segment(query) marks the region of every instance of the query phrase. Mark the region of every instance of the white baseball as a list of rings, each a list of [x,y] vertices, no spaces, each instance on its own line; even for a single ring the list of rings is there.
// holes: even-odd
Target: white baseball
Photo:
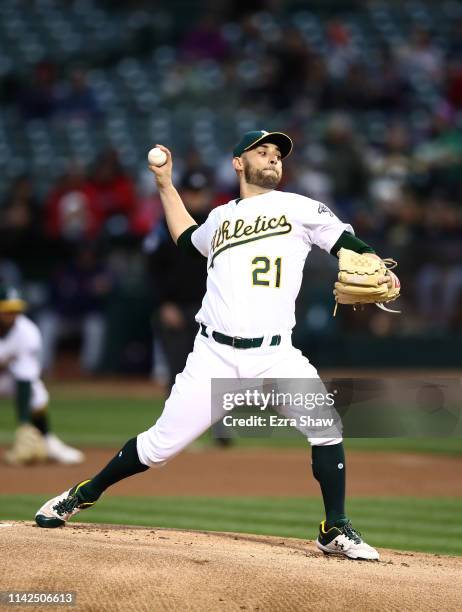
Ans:
[[[154,147],[149,151],[148,156],[148,160],[149,164],[155,166],[159,167],[165,164],[167,160],[167,154],[158,147]]]

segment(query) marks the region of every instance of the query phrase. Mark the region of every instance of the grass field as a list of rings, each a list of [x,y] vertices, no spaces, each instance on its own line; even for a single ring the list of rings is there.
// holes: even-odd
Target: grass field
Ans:
[[[103,397],[91,395],[90,392],[82,393],[77,385],[66,389],[60,388],[52,393],[51,416],[53,428],[65,441],[84,447],[117,447],[123,444],[127,439],[148,428],[161,413],[163,402],[156,398],[150,399],[142,397],[132,398],[128,395],[107,394]],[[462,437],[424,437],[414,438],[358,438],[346,440],[346,447],[355,449],[426,452],[449,454],[462,454]],[[235,443],[241,446],[306,447],[306,442],[299,434],[288,437],[260,438],[239,438]],[[13,408],[9,402],[0,399],[2,407],[0,411],[0,444],[7,444],[11,442],[15,425]],[[203,435],[203,441],[210,440],[210,433]]]
[[[317,498],[242,498],[166,497],[116,497],[108,496],[89,511],[80,513],[76,520],[84,522],[95,522],[202,530],[241,532],[313,539],[317,536],[317,526],[322,514],[321,500]],[[449,498],[431,499],[396,498],[356,498],[348,500],[348,510],[354,524],[360,528],[368,542],[381,547],[456,555],[462,555],[462,525],[460,521],[462,500]],[[0,496],[0,520],[31,520],[35,512],[47,498],[37,496]]]

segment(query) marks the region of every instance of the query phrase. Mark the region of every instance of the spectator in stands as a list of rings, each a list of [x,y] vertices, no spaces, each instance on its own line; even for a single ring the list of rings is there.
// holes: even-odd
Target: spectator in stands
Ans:
[[[345,115],[338,114],[332,116],[327,127],[325,140],[326,156],[325,169],[332,182],[332,189],[334,202],[337,208],[346,213],[351,215],[355,207],[366,194],[368,182],[368,173],[362,151],[355,139],[350,119]]]
[[[38,217],[40,212],[31,177],[27,175],[22,175],[14,180],[1,206],[0,229],[4,235],[0,241],[2,245],[9,238],[14,241],[21,240],[21,236],[29,236],[30,232],[36,230],[38,223]]]
[[[41,214],[42,214],[31,177],[27,175],[21,175],[13,181],[12,185],[6,195],[0,208],[0,254],[14,261],[21,267],[27,267],[27,260],[33,253],[37,254],[42,240],[41,227],[42,227]]]
[[[349,68],[357,58],[357,53],[352,42],[351,35],[347,25],[340,20],[336,19],[327,24],[327,42],[328,46],[327,61],[328,71],[332,78],[337,79],[342,79],[347,73]]]
[[[86,121],[90,121],[101,117],[101,111],[99,107],[94,93],[87,81],[87,75],[83,68],[76,68],[71,71],[69,82],[64,84],[60,93],[60,110],[66,118]]]
[[[262,92],[271,95],[274,107],[280,109],[286,109],[294,103],[294,99],[304,90],[309,79],[312,59],[312,53],[300,31],[294,27],[289,27],[282,31],[281,41],[271,49],[271,59],[276,62],[272,82],[268,80]]]
[[[57,343],[61,338],[79,334],[82,338],[80,355],[81,367],[84,372],[91,373],[96,372],[101,361],[105,335],[105,303],[112,289],[113,281],[104,262],[98,255],[94,246],[84,244],[79,246],[74,257],[70,263],[61,265],[51,277],[48,289],[48,305],[39,317],[39,325],[43,338],[43,364],[45,370],[51,370],[55,362]]]
[[[389,127],[385,136],[385,141],[382,147],[369,156],[369,167],[371,171],[371,177],[369,185],[370,194],[374,200],[380,207],[382,211],[392,212],[401,207],[403,196],[403,190],[410,180],[413,171],[414,161],[411,154],[410,134],[405,124],[397,122]]]
[[[157,189],[155,181],[152,180],[152,173],[146,169],[140,174],[138,184],[138,196],[135,209],[131,217],[130,224],[130,232],[137,236],[145,236],[150,233],[153,227],[156,227],[163,217],[163,211],[162,204]]]
[[[91,184],[95,192],[96,207],[98,216],[107,227],[107,222],[115,217],[119,218],[121,225],[128,229],[128,222],[134,210],[136,202],[136,193],[133,179],[126,173],[120,161],[117,151],[113,148],[109,148],[101,153],[96,162]]]
[[[77,161],[73,161],[66,172],[60,179],[49,195],[45,203],[45,226],[47,235],[54,239],[59,239],[74,243],[95,238],[99,232],[102,220],[96,189],[88,179],[83,165]]]
[[[442,331],[461,323],[462,289],[462,265],[460,261],[460,237],[462,233],[462,218],[459,210],[452,202],[439,198],[434,198],[425,209],[421,236],[425,244],[432,244],[432,249],[424,254],[421,260],[423,264],[417,276],[416,291],[417,302],[419,310],[429,328],[435,331]]]
[[[440,49],[433,43],[431,33],[426,29],[419,26],[413,28],[410,37],[410,44],[406,44],[398,50],[398,58],[404,74],[414,75],[416,73],[427,77],[436,83],[441,81],[443,74],[443,56]]]
[[[421,172],[425,172],[425,185],[427,192],[427,196],[443,193],[450,198],[457,198],[462,196],[462,134],[453,111],[447,104],[443,103],[437,109],[432,118],[430,131],[424,141],[416,147],[414,155],[421,167]]]

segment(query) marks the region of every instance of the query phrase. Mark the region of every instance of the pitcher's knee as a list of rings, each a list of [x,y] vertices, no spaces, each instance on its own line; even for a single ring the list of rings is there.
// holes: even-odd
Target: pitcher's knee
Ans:
[[[339,444],[344,441],[342,437],[339,438],[309,438],[309,442],[311,446],[327,446]]]
[[[177,453],[171,445],[162,444],[155,432],[152,432],[153,428],[137,435],[137,449],[140,462],[150,467],[162,467]]]

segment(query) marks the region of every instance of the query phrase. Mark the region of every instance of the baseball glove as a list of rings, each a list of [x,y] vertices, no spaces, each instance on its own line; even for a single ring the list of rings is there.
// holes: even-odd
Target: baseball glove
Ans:
[[[23,465],[46,461],[48,455],[46,445],[43,437],[39,430],[30,424],[21,424],[16,431],[14,444],[12,448],[5,452],[4,458],[6,462],[11,465]]]
[[[400,292],[400,283],[396,275],[390,270],[398,265],[393,259],[381,259],[370,253],[360,254],[342,247],[339,251],[339,267],[338,280],[335,284],[334,292],[336,303],[334,311],[335,316],[338,304],[346,304],[355,306],[361,304],[373,303],[383,310],[388,312],[399,313],[400,311],[393,310],[386,308],[383,304],[398,299]]]

